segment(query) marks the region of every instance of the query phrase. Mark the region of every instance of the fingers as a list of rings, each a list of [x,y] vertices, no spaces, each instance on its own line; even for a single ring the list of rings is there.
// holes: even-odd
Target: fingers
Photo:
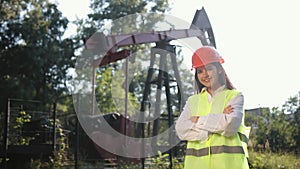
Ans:
[[[199,118],[199,116],[193,116],[189,119],[194,123],[198,123],[197,122]]]
[[[230,105],[226,106],[228,107],[225,107],[223,114],[224,112],[224,114],[228,114],[232,113],[234,108]]]

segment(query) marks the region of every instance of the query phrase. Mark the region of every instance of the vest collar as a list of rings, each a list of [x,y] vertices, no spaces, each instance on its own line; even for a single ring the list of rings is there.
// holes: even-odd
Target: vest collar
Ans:
[[[218,88],[218,89],[214,91],[214,94],[210,97],[213,97],[217,95],[219,93],[225,89],[225,85],[222,85],[222,86]],[[202,88],[202,89],[200,93],[201,93],[201,94],[205,92],[209,95],[210,95],[208,92],[206,87]]]

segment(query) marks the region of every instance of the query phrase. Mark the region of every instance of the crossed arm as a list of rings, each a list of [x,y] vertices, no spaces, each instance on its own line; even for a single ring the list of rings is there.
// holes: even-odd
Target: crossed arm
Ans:
[[[180,139],[185,140],[191,141],[200,140],[207,140],[209,133],[216,133],[220,134],[224,136],[230,136],[236,134],[241,124],[243,116],[243,110],[244,98],[242,94],[240,94],[231,100],[225,108],[223,112],[218,114],[210,114],[206,116],[191,116],[190,111],[190,105],[187,101],[185,105],[183,111],[180,116],[176,123],[175,128]]]

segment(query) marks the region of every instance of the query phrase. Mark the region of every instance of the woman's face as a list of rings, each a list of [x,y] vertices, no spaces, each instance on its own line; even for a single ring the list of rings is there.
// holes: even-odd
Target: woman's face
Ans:
[[[215,90],[216,89],[220,87],[221,85],[219,81],[219,76],[222,72],[222,71],[217,69],[217,67],[213,64],[209,64],[204,66],[203,66],[196,69],[197,71],[197,75],[198,79],[203,85],[209,89]]]

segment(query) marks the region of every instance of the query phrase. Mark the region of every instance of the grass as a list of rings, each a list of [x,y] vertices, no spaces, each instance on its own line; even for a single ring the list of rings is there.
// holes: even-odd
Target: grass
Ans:
[[[289,153],[280,153],[262,152],[258,152],[250,151],[249,154],[249,158],[251,163],[255,169],[299,169],[300,167],[300,158],[293,154]]]

